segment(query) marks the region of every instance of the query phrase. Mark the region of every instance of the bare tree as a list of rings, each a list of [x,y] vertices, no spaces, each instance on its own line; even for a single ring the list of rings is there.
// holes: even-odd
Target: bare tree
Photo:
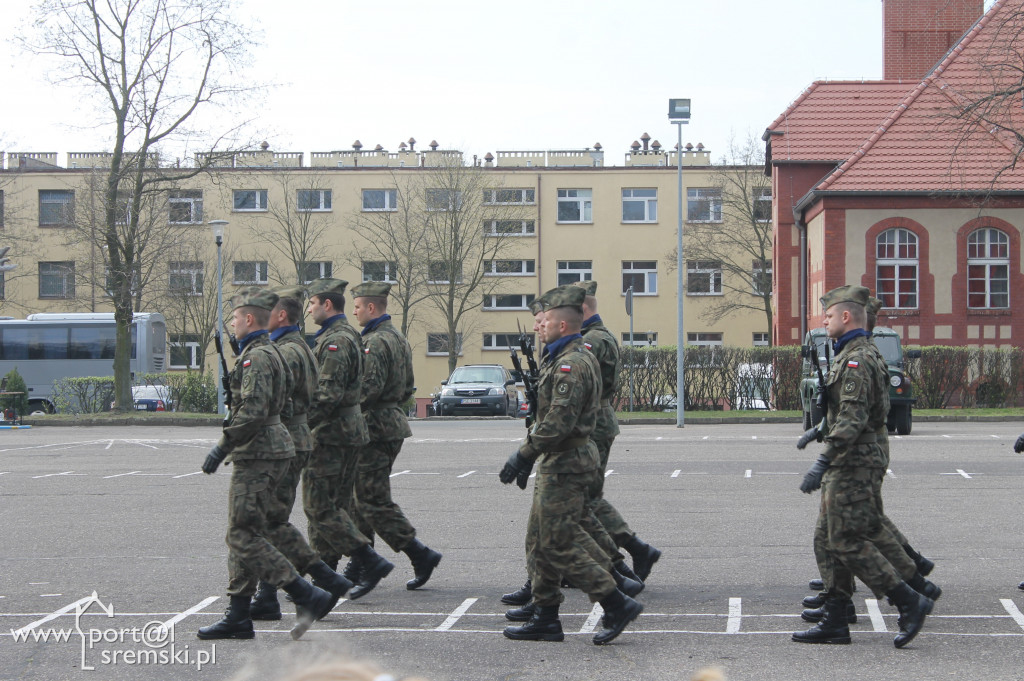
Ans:
[[[19,308],[21,313],[25,311],[24,305],[20,305],[16,300],[25,298],[17,295],[18,288],[23,284],[23,280],[31,281],[37,274],[24,264],[37,253],[39,240],[38,231],[34,224],[29,224],[22,208],[25,204],[18,195],[25,190],[19,187],[17,182],[18,174],[0,177],[0,229],[3,235],[0,241],[0,248],[9,248],[5,256],[9,261],[2,266],[10,269],[0,269],[0,309]]]
[[[684,253],[687,261],[697,273],[687,276],[688,292],[720,293],[701,315],[707,322],[715,322],[734,314],[755,311],[762,312],[766,319],[766,329],[772,328],[773,317],[772,294],[772,208],[770,179],[763,173],[764,149],[752,135],[741,143],[731,140],[728,156],[713,174],[711,195],[703,198],[708,219],[694,220],[690,217],[686,227]],[[675,270],[677,259],[675,248],[666,257],[671,272]]]
[[[237,129],[227,130],[199,153],[192,168],[159,168],[157,152],[162,144],[207,137],[189,128],[202,109],[228,102],[252,88],[233,85],[243,81],[234,70],[242,64],[253,41],[251,32],[234,20],[240,13],[226,0],[43,0],[35,12],[35,31],[21,41],[30,52],[58,57],[57,83],[81,85],[97,104],[96,122],[110,126],[111,153],[102,188],[104,217],[96,227],[106,249],[110,293],[115,312],[117,338],[114,366],[116,404],[130,406],[130,330],[133,308],[142,293],[133,286],[141,272],[143,251],[153,242],[147,237],[148,223],[143,217],[147,196],[161,187],[167,188],[217,162],[226,136],[236,134]]]

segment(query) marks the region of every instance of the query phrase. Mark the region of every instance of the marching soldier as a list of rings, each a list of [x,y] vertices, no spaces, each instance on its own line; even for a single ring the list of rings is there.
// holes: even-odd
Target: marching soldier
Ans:
[[[393,550],[407,553],[414,571],[414,577],[406,583],[407,589],[414,590],[426,584],[443,555],[429,548],[418,539],[414,528],[391,497],[390,476],[404,439],[412,435],[402,406],[415,392],[411,352],[408,342],[393,325],[387,311],[387,300],[391,284],[373,281],[363,283],[353,288],[353,313],[363,330],[364,359],[362,383],[362,410],[368,427],[370,441],[360,449],[355,480],[355,507],[362,531],[369,536],[376,532]]]
[[[260,579],[287,592],[296,604],[297,622],[291,633],[294,639],[300,637],[313,621],[327,615],[337,598],[304,580],[284,555],[269,541],[266,509],[272,505],[276,487],[286,475],[295,453],[290,435],[280,419],[288,396],[289,374],[277,350],[272,346],[266,328],[270,313],[278,301],[277,294],[254,287],[241,290],[233,299],[232,324],[242,349],[230,374],[230,384],[233,397],[232,409],[220,439],[207,456],[202,466],[203,473],[212,474],[230,454],[234,464],[230,489],[227,537],[230,605],[223,619],[198,631],[199,639],[252,639],[254,635],[249,603]]]
[[[535,610],[526,625],[506,627],[503,634],[510,639],[560,641],[565,637],[557,613],[563,597],[558,587],[563,576],[602,605],[605,612],[602,629],[592,640],[599,645],[612,641],[644,610],[642,605],[617,589],[613,575],[592,557],[602,552],[581,525],[590,481],[598,466],[597,449],[589,438],[595,427],[600,396],[600,371],[596,358],[584,348],[580,328],[583,318],[582,304],[585,293],[580,287],[562,286],[545,294],[545,318],[540,331],[546,344],[538,388],[537,421],[522,446],[508,460],[498,476],[505,485],[514,481],[524,490],[534,463],[539,462],[527,532],[527,556],[532,581]]]
[[[315,354],[319,368],[314,399],[309,409],[309,421],[314,441],[310,462],[303,476],[304,507],[313,544],[330,566],[336,567],[341,557],[348,554],[352,560],[344,576],[357,584],[349,593],[354,601],[372,590],[394,567],[392,563],[375,552],[368,537],[361,532],[351,516],[353,483],[359,451],[369,440],[366,424],[360,406],[363,360],[363,349],[359,334],[349,323],[344,312],[346,281],[335,279],[318,279],[310,286],[309,311],[312,318],[321,328],[316,335]]]

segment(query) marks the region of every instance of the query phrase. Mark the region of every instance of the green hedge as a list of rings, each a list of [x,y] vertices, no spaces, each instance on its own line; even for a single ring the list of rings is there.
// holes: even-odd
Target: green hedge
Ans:
[[[921,357],[906,360],[906,374],[911,379],[917,399],[916,407],[924,408],[975,407],[1002,408],[1022,405],[1021,393],[1024,386],[1024,352],[1019,348],[998,349],[957,346],[925,346],[920,348]]]

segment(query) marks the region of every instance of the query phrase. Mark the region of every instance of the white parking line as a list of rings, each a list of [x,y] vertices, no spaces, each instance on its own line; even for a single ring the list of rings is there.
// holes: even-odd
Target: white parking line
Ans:
[[[595,630],[597,624],[600,620],[604,613],[604,611],[600,603],[594,603],[593,608],[578,633],[582,634],[591,633]]]
[[[894,480],[896,476],[895,475],[891,469],[887,469],[886,474],[887,476],[893,478]]]
[[[404,471],[393,473],[389,476],[391,478],[410,473],[412,471],[408,470],[404,470]]]
[[[182,478],[200,474],[203,472],[201,471],[196,471],[196,472],[173,476],[172,475],[173,479]]]
[[[748,469],[745,471],[744,478],[751,478],[752,476],[752,469]]]
[[[677,469],[675,470],[674,470],[670,477],[675,478],[677,478],[681,472],[681,469]]]
[[[887,632],[888,630],[882,614],[878,605],[878,601],[876,599],[866,598],[865,602],[874,632]]]
[[[1013,620],[1024,630],[1024,613],[1022,613],[1016,605],[1015,602],[1010,599],[999,599],[1004,608]]]
[[[740,630],[742,619],[742,598],[729,598],[729,612],[726,629],[726,634],[737,634]]]
[[[102,479],[108,479],[139,474],[142,471],[131,471],[133,472],[112,475],[106,476]]]
[[[614,470],[612,469],[608,469],[610,470],[607,470],[604,477],[606,478],[610,476],[614,473]]]
[[[93,597],[89,596],[67,605],[11,633],[17,640],[17,637],[37,627],[76,609],[79,606],[93,601]]]
[[[36,476],[31,479],[36,479],[52,477],[57,476],[85,476],[88,474],[78,474],[71,471],[67,471],[62,473],[48,474]]]
[[[205,599],[196,605],[163,622],[163,626],[168,629],[174,626],[176,623],[181,621],[190,615],[202,610],[207,606],[218,600],[219,596],[212,596]]]
[[[473,470],[472,470],[456,477],[460,478],[464,478],[469,476],[475,473],[477,471]]]
[[[454,610],[440,626],[434,630],[439,632],[449,630],[466,612],[478,599],[476,598],[469,598],[464,600],[460,606]]]

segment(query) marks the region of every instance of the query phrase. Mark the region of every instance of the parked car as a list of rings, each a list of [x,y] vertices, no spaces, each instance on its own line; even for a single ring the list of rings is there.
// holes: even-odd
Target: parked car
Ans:
[[[142,386],[133,386],[132,391],[134,407],[137,411],[171,411],[173,406],[170,397],[170,391],[167,386],[159,385],[144,385]]]
[[[442,387],[438,404],[438,415],[449,416],[458,414],[515,416],[519,408],[514,379],[509,371],[501,365],[465,365],[455,369],[447,380],[442,382]]]
[[[519,418],[524,418],[528,415],[530,407],[529,403],[523,391],[518,391],[518,403],[519,405],[517,414]]]

